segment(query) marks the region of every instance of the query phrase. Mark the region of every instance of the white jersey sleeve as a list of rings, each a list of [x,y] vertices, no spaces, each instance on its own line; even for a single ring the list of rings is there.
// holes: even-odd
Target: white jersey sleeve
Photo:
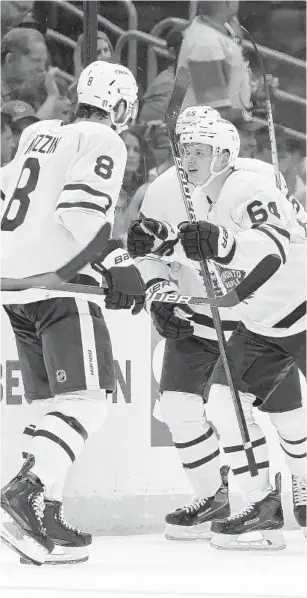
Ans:
[[[240,170],[254,172],[267,176],[271,181],[275,181],[275,174],[273,165],[262,161],[262,160],[247,158],[237,158],[235,165],[235,169]],[[282,193],[292,205],[292,206],[295,211],[298,223],[304,230],[306,235],[307,225],[307,212],[301,203],[289,192],[286,181],[282,173],[280,173],[281,191]]]
[[[234,233],[235,242],[231,255],[223,262],[232,268],[242,268],[246,273],[250,272],[267,256],[271,254],[277,254],[283,264],[286,262],[290,243],[290,233],[295,222],[295,214],[290,204],[286,202],[282,193],[265,177],[250,173],[235,173],[227,179],[217,204],[217,209],[220,201],[225,205],[223,198],[228,197],[228,220],[233,225],[229,227]],[[224,219],[219,223],[224,224]],[[235,232],[233,227],[235,223]]]
[[[98,132],[85,124],[80,130],[80,135],[78,149],[67,170],[65,183],[56,205],[56,217],[78,240],[82,241],[82,231],[86,228],[94,233],[107,220],[113,224],[115,207],[122,184],[126,162],[127,152],[124,142],[111,128],[104,126]],[[84,226],[86,220],[87,226]]]

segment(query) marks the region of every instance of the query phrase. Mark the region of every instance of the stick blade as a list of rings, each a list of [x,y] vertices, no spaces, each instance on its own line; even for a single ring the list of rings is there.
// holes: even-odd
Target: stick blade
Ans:
[[[166,111],[165,117],[165,121],[166,125],[169,130],[175,130],[176,124],[181,108],[184,98],[188,90],[190,83],[190,78],[188,70],[183,66],[179,68],[176,76],[173,90],[171,98]]]

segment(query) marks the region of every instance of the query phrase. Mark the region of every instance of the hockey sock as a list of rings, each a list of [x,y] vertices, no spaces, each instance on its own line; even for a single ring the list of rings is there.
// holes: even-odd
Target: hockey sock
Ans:
[[[279,436],[280,445],[284,454],[286,462],[291,473],[292,474],[306,479],[307,475],[307,460],[306,443],[307,439],[306,426],[306,409],[303,407],[291,411],[276,413],[271,413],[270,416],[271,421],[276,428]]]
[[[161,411],[165,422],[169,427],[174,445],[177,450],[180,460],[196,494],[201,497],[214,496],[222,483],[220,473],[219,448],[218,439],[210,423],[206,420],[204,404],[202,397],[194,394],[166,391],[160,397]]]
[[[53,399],[47,399],[43,401],[36,401],[32,403],[31,408],[31,413],[32,421],[37,421],[41,419],[51,408]],[[22,450],[22,455],[23,459],[28,459],[31,449],[30,441],[34,436],[36,429],[36,424],[32,423],[27,425],[23,431]],[[56,500],[62,502],[63,498],[63,490],[65,482],[66,473],[62,479],[58,479],[48,490],[48,492],[45,492],[45,497],[51,500]]]
[[[224,451],[228,462],[243,494],[249,502],[255,502],[263,499],[272,489],[269,480],[269,464],[268,449],[265,437],[261,428],[256,422],[253,415],[253,406],[254,396],[246,393],[240,393],[240,397],[244,414],[258,469],[258,476],[251,477],[233,402],[229,388],[221,385],[213,384],[210,390],[209,398],[213,421],[217,428]]]
[[[107,414],[107,404],[105,391],[99,391],[79,391],[68,394],[59,395],[54,398],[53,404],[45,415],[38,423],[33,437],[30,442],[29,452],[34,455],[35,461],[32,471],[39,478],[46,488],[46,496],[52,499],[52,488],[57,482],[63,483],[68,470],[82,450],[87,439],[102,426]]]

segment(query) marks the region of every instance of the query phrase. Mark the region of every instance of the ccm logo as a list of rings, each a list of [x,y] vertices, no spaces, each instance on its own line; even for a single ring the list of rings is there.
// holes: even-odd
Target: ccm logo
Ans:
[[[130,259],[129,255],[127,252],[123,254],[116,257],[115,260],[115,265],[117,265],[125,261]]]

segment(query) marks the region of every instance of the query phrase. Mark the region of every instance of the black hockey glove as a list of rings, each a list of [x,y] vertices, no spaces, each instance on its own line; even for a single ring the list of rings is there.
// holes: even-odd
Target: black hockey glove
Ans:
[[[132,308],[132,314],[136,315],[142,310],[145,304],[145,286],[139,271],[134,264],[127,251],[123,249],[123,245],[121,241],[113,240],[109,240],[108,245],[101,256],[101,261],[97,262],[91,264],[92,268],[101,274],[106,280],[108,284],[108,291],[106,295],[105,304],[106,308],[114,310],[121,309],[128,309]]]
[[[156,329],[162,337],[177,340],[182,340],[193,335],[194,331],[193,325],[186,319],[184,319],[175,315],[174,311],[181,310],[177,313],[184,312],[182,315],[184,318],[184,314],[192,315],[193,311],[187,306],[157,302],[152,302],[150,309],[153,322]]]
[[[129,254],[134,258],[137,257],[143,257],[149,253],[153,253],[159,256],[168,256],[172,254],[174,250],[174,246],[178,242],[177,231],[168,223],[149,218],[143,218],[133,222],[130,226],[128,231],[127,244]]]
[[[224,227],[215,225],[205,221],[201,221],[194,223],[185,222],[179,225],[179,238],[187,258],[199,261],[207,259],[214,259],[221,263],[229,263],[233,256],[235,249],[235,241],[232,232]]]

